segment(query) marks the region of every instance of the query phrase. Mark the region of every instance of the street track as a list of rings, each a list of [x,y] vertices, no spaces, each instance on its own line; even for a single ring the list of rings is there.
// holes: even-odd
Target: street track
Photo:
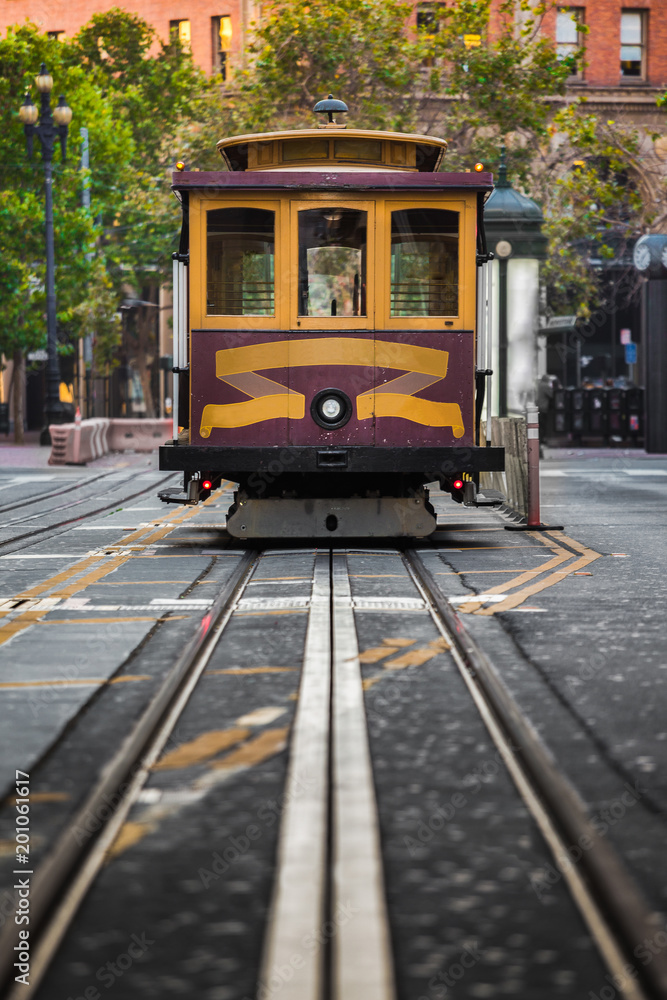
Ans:
[[[86,486],[114,474],[114,470],[103,471],[81,480],[77,479],[55,489],[49,490],[30,497],[22,497],[20,503],[21,508],[48,501],[55,497],[60,496],[72,491],[80,490],[82,486]],[[15,499],[13,502],[0,505],[0,517],[9,511],[15,511],[17,508],[17,503]],[[12,518],[8,523],[11,523],[17,519]]]
[[[383,864],[354,613],[365,601],[352,596],[346,549],[316,552],[310,599],[305,602],[308,623],[297,706],[290,742],[290,757],[272,902],[265,937],[260,983],[271,984],[273,970],[288,966],[304,938],[332,922],[341,905],[350,904],[363,919],[342,926],[321,948],[313,950],[288,982],[262,995],[287,1000],[395,1000],[395,980],[383,872]],[[633,979],[622,973],[638,947],[660,928],[610,844],[596,833],[580,800],[501,681],[489,659],[468,634],[438,586],[429,563],[432,549],[385,549],[381,554],[402,559],[415,588],[395,601],[433,620],[442,638],[442,649],[450,649],[458,670],[522,798],[538,826],[610,972],[623,983],[622,994],[629,1000],[656,1000],[667,996],[667,968],[660,954]],[[75,817],[39,867],[32,888],[32,914],[42,928],[32,960],[32,983],[7,994],[12,999],[32,997],[80,904],[106,858],[239,602],[248,614],[297,607],[299,599],[254,599],[246,588],[266,552],[246,551],[142,716],[104,769],[80,810],[80,816],[97,814],[101,804],[123,784],[129,785],[117,809],[92,842],[81,847],[71,833],[79,824]],[[9,979],[14,939],[5,935],[0,948],[1,973]],[[583,840],[590,844],[574,865],[567,848]]]
[[[4,530],[46,517],[50,514],[62,514],[60,519],[17,534],[5,540],[0,540],[0,555],[9,554],[31,545],[34,541],[47,534],[54,536],[67,531],[71,526],[79,521],[108,513],[122,505],[146,495],[152,496],[157,489],[173,478],[173,474],[156,478],[137,487],[137,479],[142,477],[136,472],[119,481],[114,481],[113,500],[79,510],[82,506],[96,499],[96,493],[53,508],[48,506],[45,510],[5,520],[0,524],[0,529]],[[71,488],[80,492],[82,484],[76,484]],[[131,487],[129,492],[117,492],[124,487]],[[47,499],[43,496],[29,502],[36,502]],[[95,477],[94,482],[104,477]],[[46,494],[47,498],[57,494]],[[61,493],[70,492],[62,489]]]

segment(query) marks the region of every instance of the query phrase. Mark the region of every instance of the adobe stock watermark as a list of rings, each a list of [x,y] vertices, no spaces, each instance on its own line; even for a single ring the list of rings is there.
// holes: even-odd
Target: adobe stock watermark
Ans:
[[[462,792],[455,792],[450,796],[449,800],[433,809],[427,819],[419,823],[416,832],[416,837],[404,836],[404,843],[413,858],[428,843],[432,840],[434,835],[452,820],[457,811],[465,807],[469,800]],[[518,752],[519,748],[509,744],[506,749],[497,752],[494,756],[483,761],[465,775],[462,781],[469,796],[477,795],[483,786],[497,776],[505,764],[504,758]]]
[[[578,838],[577,843],[569,845],[566,849],[567,857],[554,865],[550,863],[530,875],[531,886],[540,900],[555,885],[561,880],[564,874],[580,861],[585,852],[591,850],[594,845],[592,837],[585,833]],[[634,786],[627,782],[624,784],[625,791],[605,809],[598,812],[590,820],[590,824],[599,836],[605,836],[611,828],[620,822],[641,797],[644,790],[639,788],[639,783],[635,782]]]
[[[637,979],[638,975],[637,966],[627,962],[623,967],[621,974],[613,975],[609,974],[604,977],[608,982],[596,993],[590,990],[587,1000],[614,1000],[622,998],[630,982]],[[643,942],[634,948],[633,954],[639,961],[643,967],[648,966],[654,959],[656,955],[662,952],[667,945],[667,930],[659,930],[650,938],[645,938]]]
[[[449,965],[446,971],[440,971],[429,980],[427,985],[428,995],[421,995],[417,1000],[435,1000],[447,996],[448,992],[462,980],[468,970],[472,969],[483,958],[483,954],[479,951],[476,941],[471,944],[465,946],[460,955],[458,960]]]
[[[112,961],[108,961],[96,970],[95,979],[108,991],[131,967],[136,961],[144,956],[155,941],[148,938],[144,931],[140,934],[132,933],[126,949],[115,957]],[[83,992],[77,996],[70,995],[66,1000],[101,1000],[103,995],[95,985],[91,984],[84,988]]]
[[[225,845],[218,851],[213,852],[209,868],[200,867],[197,873],[205,890],[247,854],[252,844],[261,838],[265,830],[273,827],[291,801],[299,799],[309,788],[315,779],[300,779],[297,775],[293,792],[285,792],[276,799],[270,799],[262,803],[256,814],[258,823],[249,823],[240,835],[228,837]]]
[[[258,981],[256,996],[252,998],[246,996],[242,1000],[270,1000],[278,994],[294,977],[295,972],[304,968],[308,956],[322,947],[335,936],[335,934],[360,912],[348,900],[344,903],[339,903],[331,919],[312,931],[304,935],[301,941],[302,950],[296,951],[280,965],[276,964],[268,972],[264,979]]]

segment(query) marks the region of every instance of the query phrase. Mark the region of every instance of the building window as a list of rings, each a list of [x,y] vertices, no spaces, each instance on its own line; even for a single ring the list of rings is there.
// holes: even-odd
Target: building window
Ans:
[[[213,72],[219,74],[223,81],[228,80],[229,70],[229,54],[232,42],[232,21],[229,15],[211,17],[212,30]]]
[[[180,42],[181,46],[185,49],[189,49],[191,42],[191,23],[189,19],[183,19],[179,20],[171,20],[169,23],[170,40],[176,40]]]
[[[431,34],[437,33],[438,27],[438,12],[435,4],[418,4],[416,19],[417,29]]]
[[[583,23],[583,8],[559,8],[557,13],[556,32],[556,50],[558,60],[572,59],[572,76],[581,76],[581,66],[573,60],[579,55],[582,44],[582,34],[580,27]]]
[[[58,40],[62,40],[66,34],[64,30],[56,30],[52,31],[48,31],[47,35],[49,39]]]
[[[621,77],[635,80],[645,78],[646,29],[646,15],[644,11],[626,11],[621,13],[621,32],[620,69]]]

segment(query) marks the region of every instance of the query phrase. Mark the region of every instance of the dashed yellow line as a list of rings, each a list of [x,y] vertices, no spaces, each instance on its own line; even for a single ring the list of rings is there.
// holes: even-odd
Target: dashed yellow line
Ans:
[[[568,545],[581,555],[567,568],[553,572],[545,579],[536,582],[488,608],[481,608],[472,612],[476,614],[487,616],[516,607],[532,596],[560,582],[573,573],[580,570],[601,557],[601,554],[579,543],[560,532],[549,532],[553,539]],[[549,540],[538,537],[545,545],[549,545]],[[573,553],[567,553],[568,560],[573,557]],[[504,588],[500,587],[496,592],[502,592]],[[469,608],[465,608],[466,612],[469,612]]]
[[[83,559],[61,572],[17,595],[16,600],[27,600],[49,592],[52,598],[68,598],[100,580],[117,569],[130,559],[134,553],[127,550],[127,544],[143,539],[155,541],[172,531],[174,527],[196,514],[199,508],[194,507],[183,513],[169,513],[163,517],[170,520],[156,531],[157,521],[135,530],[120,543],[106,547],[104,551]],[[10,621],[0,625],[0,645],[6,642],[14,636],[42,619],[52,609],[45,609],[41,611],[27,611],[20,613]],[[104,553],[117,552],[113,557],[107,558]]]
[[[236,727],[225,730],[211,731],[201,734],[194,739],[181,745],[164,756],[153,766],[153,770],[169,770],[182,769],[208,760],[222,751],[229,749],[248,737],[251,731],[248,727]]]

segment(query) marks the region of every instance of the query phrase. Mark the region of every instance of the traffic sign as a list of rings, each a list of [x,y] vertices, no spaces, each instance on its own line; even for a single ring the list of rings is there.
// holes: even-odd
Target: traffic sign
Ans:
[[[629,365],[635,364],[637,361],[637,347],[636,343],[625,343],[625,363]]]
[[[481,34],[464,34],[463,38],[465,47],[468,48],[475,47],[479,47],[481,44]]]
[[[627,345],[632,342],[632,338],[631,329],[625,328],[620,330],[620,341],[622,345]]]

